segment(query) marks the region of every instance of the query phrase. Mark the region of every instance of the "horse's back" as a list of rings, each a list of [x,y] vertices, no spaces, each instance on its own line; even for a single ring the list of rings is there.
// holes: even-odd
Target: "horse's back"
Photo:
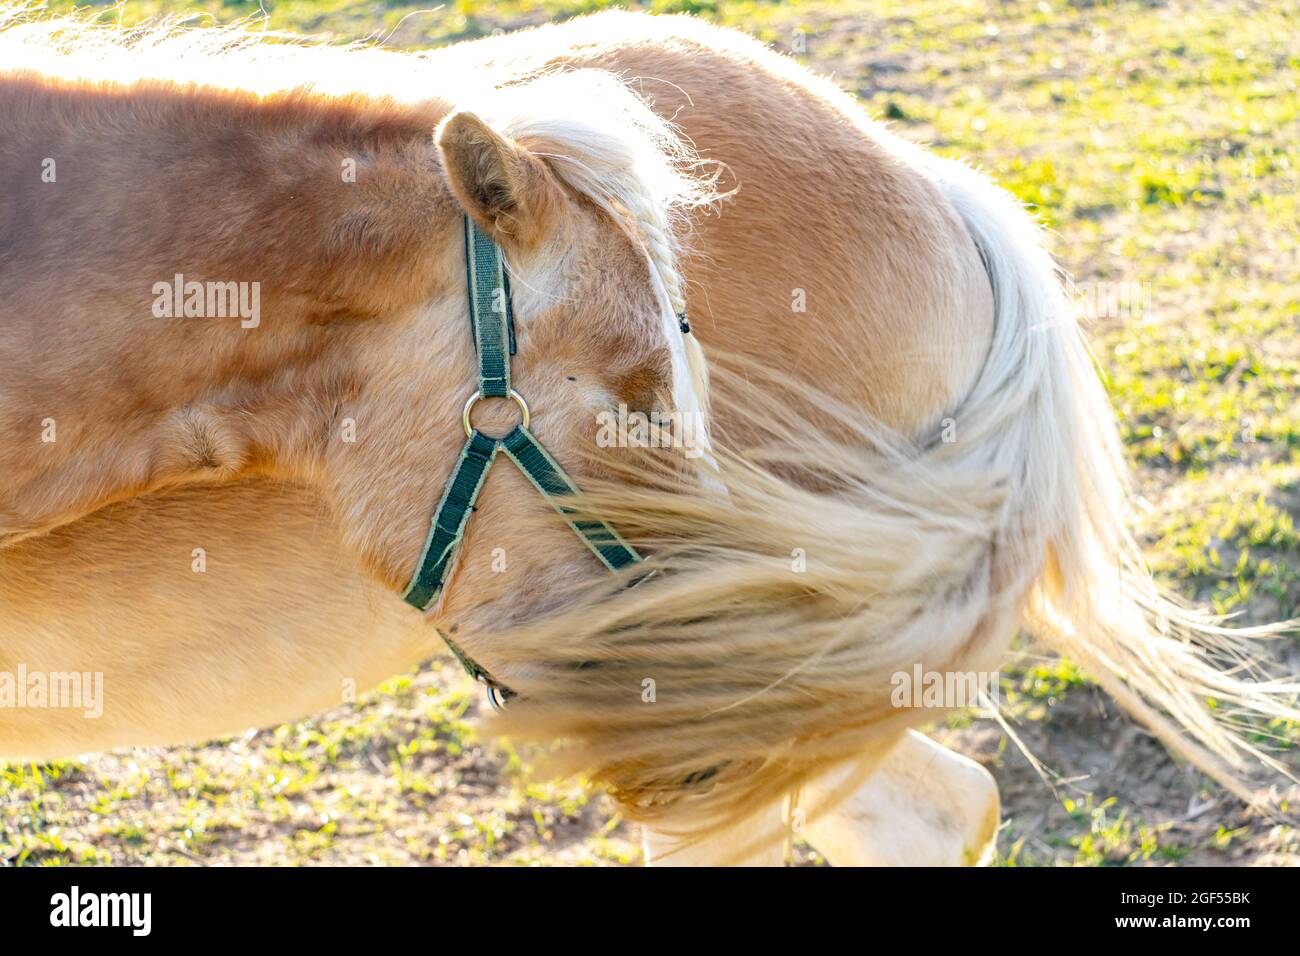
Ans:
[[[846,401],[861,404],[888,424],[914,433],[956,406],[980,370],[992,332],[992,293],[978,253],[957,213],[928,175],[908,157],[913,152],[834,86],[742,34],[686,18],[608,13],[459,46],[434,55],[450,67],[488,69],[500,81],[559,66],[605,68],[629,79],[660,115],[673,119],[706,159],[723,163],[719,187],[737,191],[716,210],[697,214],[686,269],[692,325],[707,345],[774,363]]]

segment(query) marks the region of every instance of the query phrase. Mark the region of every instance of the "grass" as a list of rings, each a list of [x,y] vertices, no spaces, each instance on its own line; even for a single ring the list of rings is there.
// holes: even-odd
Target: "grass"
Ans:
[[[748,31],[834,77],[905,136],[981,165],[1033,207],[1052,231],[1051,246],[1093,315],[1092,335],[1145,506],[1143,533],[1152,565],[1170,588],[1255,622],[1300,614],[1300,538],[1293,522],[1300,496],[1300,99],[1299,11],[1250,2],[885,0],[652,0],[624,5],[659,12],[690,12]],[[0,770],[0,858],[24,864],[216,861],[482,863],[635,862],[634,832],[579,784],[537,784],[519,754],[475,740],[459,685],[435,671],[397,678],[359,704],[302,722],[199,748],[111,755],[84,762]],[[1099,865],[1296,860],[1300,847],[1294,828],[1270,825],[1230,808],[1197,816],[1145,791],[1146,771],[1131,768],[1104,786],[1067,779],[1091,768],[1119,744],[1060,750],[1097,702],[1096,690],[1069,662],[1029,660],[1005,672],[1002,698],[1018,728],[1062,763],[1054,792],[1032,778],[1000,732],[985,721],[953,720],[948,731],[997,772],[1008,804],[1001,863]],[[601,9],[603,0],[458,0],[430,11],[416,4],[337,0],[265,3],[271,27],[349,38],[383,36],[392,47],[436,45]],[[108,15],[132,22],[165,12],[200,12],[222,22],[259,12],[248,2],[141,0]],[[1162,773],[1175,774],[1168,757],[1142,740],[1124,744]],[[1198,779],[1186,785],[1193,801],[1223,799]],[[1274,727],[1284,746],[1297,742],[1296,727]]]

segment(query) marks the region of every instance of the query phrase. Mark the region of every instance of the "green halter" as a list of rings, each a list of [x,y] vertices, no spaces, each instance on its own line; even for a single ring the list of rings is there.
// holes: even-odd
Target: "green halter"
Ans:
[[[478,361],[478,390],[468,398],[461,417],[468,438],[435,510],[418,568],[403,599],[423,611],[434,603],[445,584],[447,573],[489,469],[502,449],[608,569],[615,571],[642,560],[640,556],[609,524],[597,519],[575,520],[561,499],[578,492],[577,486],[528,429],[530,414],[525,400],[511,387],[510,357],[516,350],[511,300],[500,248],[466,216],[465,221],[467,277],[470,315]],[[509,398],[521,409],[521,423],[500,439],[486,436],[471,425],[470,413],[481,398]],[[514,695],[469,658],[445,635],[441,636],[472,678],[486,684],[493,707]]]

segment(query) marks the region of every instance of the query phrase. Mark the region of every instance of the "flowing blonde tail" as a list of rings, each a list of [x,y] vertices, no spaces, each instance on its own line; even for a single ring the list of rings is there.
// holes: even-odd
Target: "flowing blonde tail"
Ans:
[[[901,437],[800,378],[711,353],[711,389],[741,440],[718,434],[714,477],[725,493],[702,492],[698,479],[648,452],[596,455],[569,517],[602,517],[646,549],[639,587],[614,576],[555,586],[552,612],[509,627],[463,633],[463,647],[519,695],[491,726],[520,739],[561,740],[556,766],[601,780],[637,819],[696,833],[718,831],[847,760],[866,773],[906,729],[935,719],[962,702],[899,696],[900,680],[916,673],[982,679],[996,669],[1021,624],[1077,662],[1168,745],[1244,797],[1241,754],[1268,759],[1240,736],[1239,721],[1300,716],[1290,701],[1295,684],[1254,680],[1246,662],[1251,639],[1281,632],[1282,626],[1236,631],[1160,596],[1127,529],[1129,501],[1114,420],[1051,259],[1031,219],[1013,198],[968,168],[899,144],[897,150],[941,185],[982,252],[995,294],[996,325],[985,365],[941,434],[919,444]]]
[[[1014,198],[965,166],[917,151],[916,158],[942,185],[983,255],[995,293],[996,330],[988,367],[967,404],[965,441],[985,439],[971,433],[999,402],[1019,402],[1027,421],[1012,437],[1031,442],[1033,447],[1007,450],[1029,466],[1012,490],[1007,539],[1013,544],[998,563],[1009,583],[1019,568],[1040,567],[1044,544],[1047,565],[1028,589],[1021,616],[1026,628],[1048,646],[1080,664],[1115,699],[1173,750],[1244,799],[1253,799],[1242,772],[1246,754],[1281,772],[1286,770],[1243,736],[1242,729],[1275,719],[1300,721],[1295,699],[1300,683],[1266,679],[1256,662],[1256,639],[1273,637],[1295,628],[1295,622],[1241,629],[1223,628],[1221,619],[1184,606],[1159,593],[1130,530],[1131,505],[1126,470],[1111,409],[1055,267],[1041,244],[1040,231]]]

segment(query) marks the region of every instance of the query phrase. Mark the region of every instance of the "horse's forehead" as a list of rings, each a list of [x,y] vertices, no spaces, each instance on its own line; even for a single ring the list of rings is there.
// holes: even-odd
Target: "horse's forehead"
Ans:
[[[693,366],[678,314],[667,289],[679,280],[663,272],[676,267],[669,257],[653,257],[646,237],[625,233],[620,227],[599,217],[579,226],[581,240],[572,233],[557,236],[540,250],[525,275],[518,277],[515,295],[517,308],[541,311],[566,304],[589,322],[634,321],[637,334],[617,336],[621,350],[640,347],[646,356],[666,353],[669,359],[670,395],[674,411],[695,426],[703,425],[704,396],[700,394],[702,377]],[[702,427],[692,427],[691,432],[707,451],[708,440]],[[638,356],[623,353],[610,359],[635,360]],[[573,301],[584,294],[595,300],[590,302]]]
[[[512,291],[517,309],[531,315],[541,315],[553,309],[563,316],[565,334],[586,334],[595,340],[607,337],[596,333],[612,331],[620,349],[648,353],[666,347],[647,265],[643,254],[617,226],[571,223],[511,270]],[[601,323],[600,327],[573,329],[574,320],[584,323]],[[628,354],[618,357],[635,360],[638,355]]]

